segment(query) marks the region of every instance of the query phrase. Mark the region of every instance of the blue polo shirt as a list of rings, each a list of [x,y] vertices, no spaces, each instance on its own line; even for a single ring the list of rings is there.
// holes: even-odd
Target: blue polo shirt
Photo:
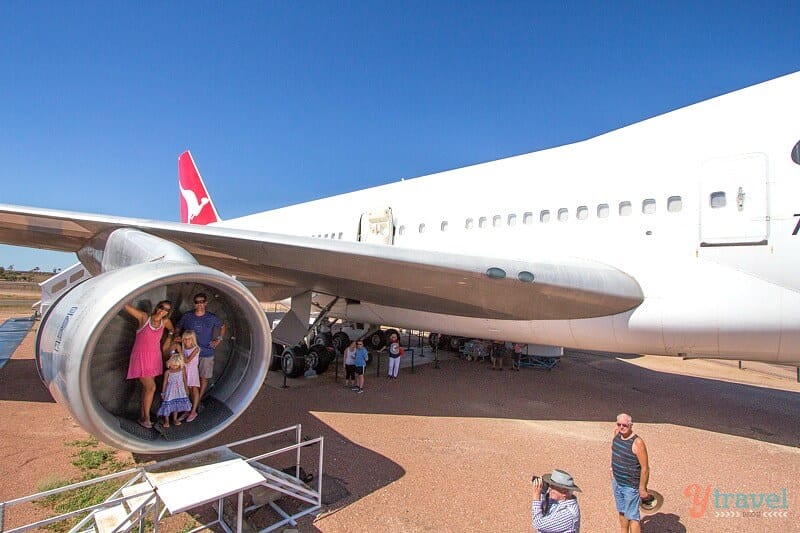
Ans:
[[[183,331],[190,330],[194,331],[197,337],[197,343],[200,348],[199,357],[214,357],[214,349],[210,347],[210,343],[214,338],[214,329],[222,327],[223,321],[217,317],[214,313],[206,312],[203,316],[198,316],[192,311],[183,314],[178,323],[177,328]]]

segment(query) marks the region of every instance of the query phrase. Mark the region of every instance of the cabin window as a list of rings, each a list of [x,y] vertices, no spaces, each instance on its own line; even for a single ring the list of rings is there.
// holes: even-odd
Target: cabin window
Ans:
[[[668,198],[667,204],[667,208],[668,212],[678,212],[682,210],[682,198],[679,196],[672,196]]]
[[[540,221],[541,223],[545,223],[549,222],[550,218],[550,211],[548,210],[542,210],[540,213]]]
[[[480,217],[479,220],[479,228],[486,228],[487,224],[487,218],[485,217]]]
[[[444,232],[447,231],[448,227],[448,221],[442,221],[440,227],[440,231]]]
[[[329,234],[324,234],[324,238],[327,238],[325,239],[329,238]]]
[[[406,230],[405,225],[400,225],[398,229],[398,234],[400,235],[404,235],[405,231]]]
[[[619,203],[619,215],[622,216],[628,216],[632,214],[632,207],[631,202],[627,201],[624,201]]]
[[[425,232],[426,227],[425,224],[426,223],[420,223],[418,227],[418,231],[420,234]]]
[[[509,214],[507,220],[508,227],[509,226],[515,226],[516,222],[516,214]]]
[[[468,230],[473,228],[474,222],[472,218],[467,218],[465,222],[465,229],[467,229]]]
[[[597,207],[597,217],[600,218],[607,218],[609,215],[609,205],[607,204],[599,204]]]
[[[568,209],[564,208],[560,208],[557,213],[557,218],[559,222],[564,222],[568,220]]]
[[[794,145],[793,150],[792,148],[791,158],[796,164],[800,165],[800,140],[798,143]]]
[[[586,206],[579,206],[577,209],[576,214],[576,218],[579,220],[586,220],[588,217],[588,207]]]
[[[645,199],[642,203],[642,214],[652,214],[656,212],[656,201],[653,199]]]
[[[339,232],[338,237],[338,238],[340,241],[343,237],[343,232]]]
[[[501,225],[501,221],[502,217],[499,215],[495,215],[493,218],[492,223],[493,227],[498,227]]]
[[[532,224],[533,218],[532,219],[533,215],[532,212],[525,212],[523,215],[523,223],[524,225],[528,225]]]
[[[726,196],[724,191],[719,191],[711,193],[710,198],[710,204],[711,208],[722,208],[726,206]]]

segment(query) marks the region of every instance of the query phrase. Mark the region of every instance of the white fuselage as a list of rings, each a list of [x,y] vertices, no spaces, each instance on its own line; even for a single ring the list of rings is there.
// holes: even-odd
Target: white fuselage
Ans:
[[[694,105],[579,143],[381,186],[222,222],[222,226],[353,241],[374,239],[361,215],[391,209],[389,228],[374,226],[375,233],[382,231],[392,246],[526,260],[547,257],[578,257],[606,263],[636,278],[645,296],[643,304],[625,313],[592,319],[515,321],[482,319],[427,313],[422,309],[398,309],[371,302],[341,306],[338,311],[355,320],[445,332],[457,335],[608,351],[758,360],[788,363],[800,363],[800,284],[796,272],[800,264],[799,235],[793,235],[800,210],[793,199],[800,197],[800,167],[789,155],[800,138],[800,74],[795,74]]]

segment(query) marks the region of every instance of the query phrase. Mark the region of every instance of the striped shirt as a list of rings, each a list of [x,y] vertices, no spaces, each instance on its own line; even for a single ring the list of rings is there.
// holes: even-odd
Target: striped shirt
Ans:
[[[632,449],[634,443],[638,436],[634,434],[627,439],[623,439],[619,433],[614,438],[612,442],[612,469],[615,480],[620,486],[634,487],[638,488],[640,483],[641,469],[641,464]]]
[[[533,500],[531,514],[533,527],[540,533],[579,533],[580,529],[580,511],[576,497],[572,497],[565,500],[556,500],[550,499],[548,503],[549,504],[548,513],[543,516],[541,508],[541,501],[537,500]]]

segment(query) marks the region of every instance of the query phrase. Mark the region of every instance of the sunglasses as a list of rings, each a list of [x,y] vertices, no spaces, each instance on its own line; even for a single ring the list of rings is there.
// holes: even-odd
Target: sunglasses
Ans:
[[[622,423],[617,423],[615,424],[619,427],[630,427],[631,425],[632,424]]]
[[[206,300],[196,300],[195,299],[194,304],[205,304],[206,302]]]
[[[157,306],[156,310],[162,310],[168,312],[172,311],[170,307],[158,306]]]

